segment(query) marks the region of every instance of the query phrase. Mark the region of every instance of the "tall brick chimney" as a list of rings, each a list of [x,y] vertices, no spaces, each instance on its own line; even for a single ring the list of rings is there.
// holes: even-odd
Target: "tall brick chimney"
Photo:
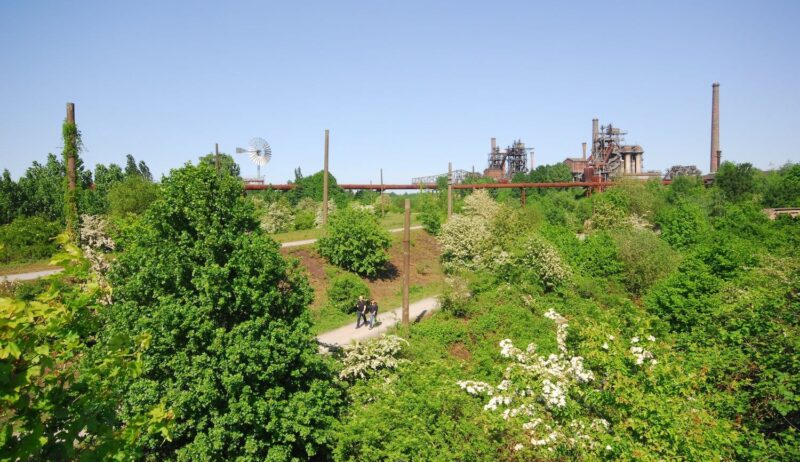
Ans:
[[[719,82],[712,83],[712,112],[711,135],[710,162],[710,172],[714,173],[718,170],[721,154],[719,143]]]

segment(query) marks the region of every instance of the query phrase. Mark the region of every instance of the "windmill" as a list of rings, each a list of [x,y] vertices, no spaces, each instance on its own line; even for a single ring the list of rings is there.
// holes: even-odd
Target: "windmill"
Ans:
[[[257,179],[261,181],[260,167],[268,163],[272,154],[271,149],[267,141],[259,137],[257,137],[250,140],[248,147],[246,149],[238,147],[236,149],[236,154],[248,154],[250,159],[257,167]]]

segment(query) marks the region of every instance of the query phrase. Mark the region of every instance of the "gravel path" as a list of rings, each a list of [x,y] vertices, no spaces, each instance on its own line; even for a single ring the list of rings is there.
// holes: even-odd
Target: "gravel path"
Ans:
[[[325,352],[331,347],[340,347],[349,343],[354,340],[361,340],[378,336],[401,321],[402,313],[402,306],[391,311],[378,314],[374,329],[370,330],[368,326],[363,326],[358,329],[355,328],[355,315],[354,313],[352,323],[334,330],[319,335],[317,339],[320,344],[320,349]],[[409,319],[413,322],[417,322],[426,314],[438,308],[438,303],[436,297],[430,297],[409,304]]]
[[[61,267],[56,269],[46,270],[40,271],[8,275],[0,276],[0,281],[6,281],[10,282],[19,281],[32,280],[58,273],[64,270]]]

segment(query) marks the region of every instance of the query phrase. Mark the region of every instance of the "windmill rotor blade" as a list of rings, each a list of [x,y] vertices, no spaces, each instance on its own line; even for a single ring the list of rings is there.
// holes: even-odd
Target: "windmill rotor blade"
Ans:
[[[250,158],[253,163],[260,166],[265,165],[268,161],[268,159],[263,156],[256,154],[251,154]]]

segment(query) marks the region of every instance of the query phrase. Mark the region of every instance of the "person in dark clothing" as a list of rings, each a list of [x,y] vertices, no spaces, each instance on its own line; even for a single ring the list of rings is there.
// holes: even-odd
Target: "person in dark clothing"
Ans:
[[[363,296],[359,296],[359,298],[355,305],[357,317],[357,323],[356,328],[360,328],[362,324],[363,319],[363,325],[367,325],[367,321],[366,314],[368,309],[368,305],[367,301],[365,301]]]
[[[375,299],[372,299],[370,304],[368,308],[369,314],[370,312],[370,319],[369,323],[370,327],[370,330],[373,329],[377,314],[378,310],[378,305]]]

